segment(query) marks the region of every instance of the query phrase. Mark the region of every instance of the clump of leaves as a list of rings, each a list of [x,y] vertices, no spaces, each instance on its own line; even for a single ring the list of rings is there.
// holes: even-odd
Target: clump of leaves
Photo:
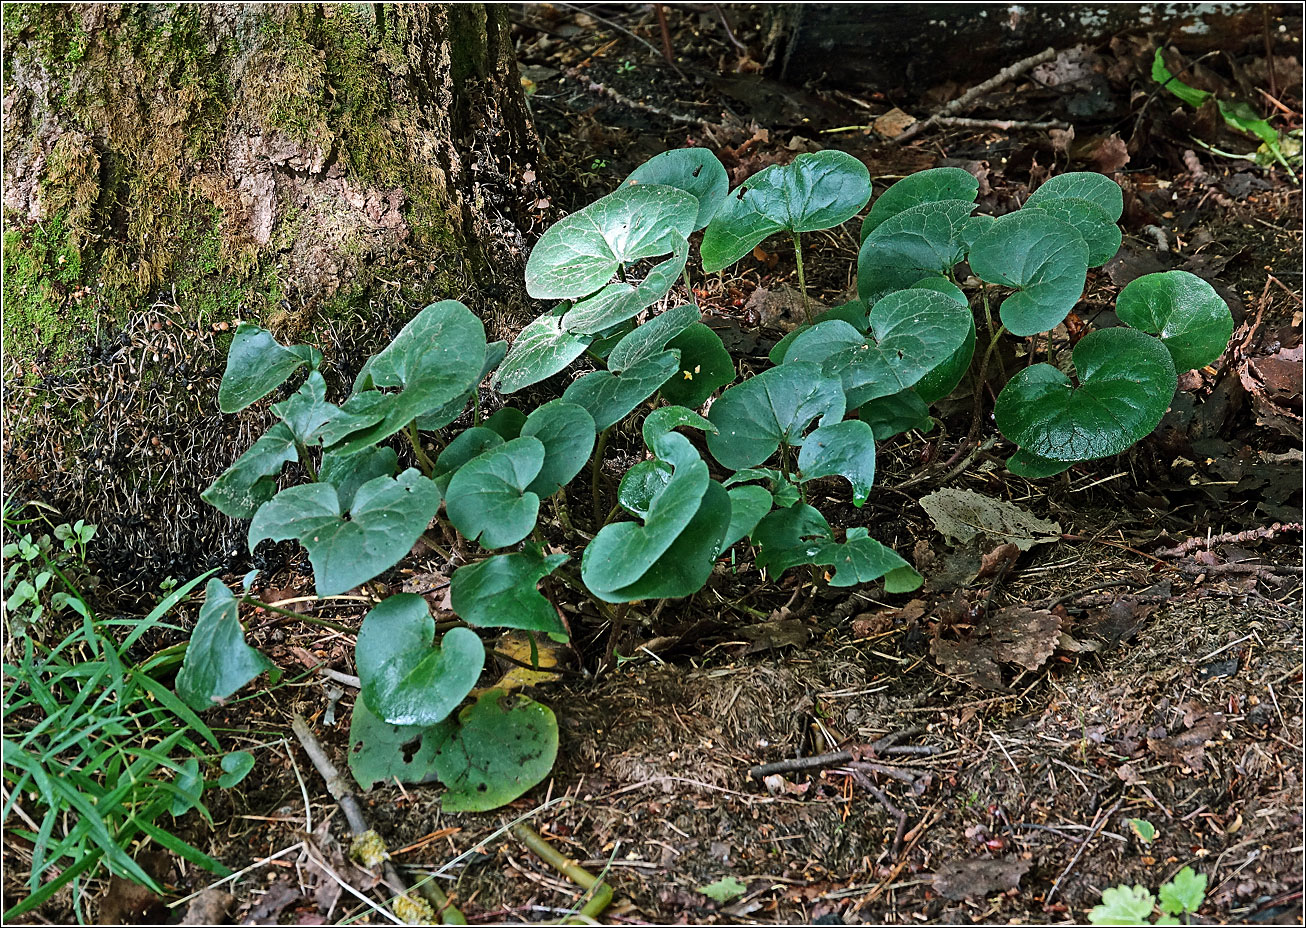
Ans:
[[[546,229],[526,263],[527,292],[552,304],[507,346],[487,343],[481,321],[456,300],[427,305],[362,369],[345,398],[331,403],[315,348],[281,345],[255,325],[237,329],[219,395],[222,409],[235,412],[267,396],[305,367],[303,384],[270,408],[278,421],[205,492],[204,498],[232,518],[251,519],[248,541],[297,539],[308,553],[318,594],[331,595],[367,583],[400,563],[419,538],[442,551],[428,530],[434,520],[460,551],[481,550],[451,573],[450,603],[457,619],[437,621],[419,595],[392,595],[371,608],[356,639],[361,692],[351,727],[351,769],[362,786],[388,779],[444,782],[447,808],[484,809],[512,800],[547,775],[557,750],[553,711],[524,695],[477,689],[485,670],[484,630],[502,628],[567,640],[558,597],[584,596],[615,626],[629,604],[691,596],[706,586],[733,546],[747,544],[768,583],[795,569],[838,588],[882,581],[888,594],[915,590],[922,576],[860,524],[839,532],[813,503],[812,482],[839,477],[857,508],[874,493],[877,441],[932,425],[930,406],[958,389],[977,361],[976,307],[982,307],[988,344],[971,379],[979,385],[1001,335],[1035,336],[1058,327],[1082,295],[1088,270],[1111,259],[1120,244],[1121,189],[1101,174],[1067,174],[1049,180],[1018,212],[997,218],[974,215],[978,183],[964,170],[941,168],[904,179],[877,198],[863,221],[857,299],[810,319],[770,351],[770,366],[738,382],[734,361],[695,305],[666,300],[686,270],[696,232],[703,271],[722,270],[774,234],[792,242],[806,305],[802,235],[846,223],[863,209],[873,193],[866,166],[842,152],[819,152],[764,170],[731,191],[721,162],[700,148],[657,155],[614,191]],[[1010,378],[993,410],[999,428],[1017,447],[1008,469],[1028,477],[1055,474],[1078,462],[1120,453],[1154,429],[1174,393],[1178,372],[1218,358],[1233,328],[1227,309],[1209,286],[1187,273],[1142,277],[1123,292],[1116,312],[1125,325],[1088,334],[1075,346],[1069,364],[1035,363]],[[213,584],[177,686],[196,709],[226,698],[269,665],[242,640],[237,599],[220,584]],[[602,477],[608,435],[638,425],[647,453],[621,476],[613,509]],[[504,399],[534,385],[545,402],[481,417],[478,399],[486,381]],[[587,476],[595,510],[584,532],[566,516],[569,485]],[[587,368],[550,399],[547,381],[581,361]],[[311,481],[279,489],[283,466],[299,460]],[[541,512],[559,512],[552,547],[538,532]],[[394,437],[408,441],[417,466],[400,471]],[[976,300],[958,282],[963,261],[980,281]]]
[[[1196,913],[1203,902],[1207,886],[1207,877],[1203,874],[1197,874],[1189,867],[1185,866],[1170,880],[1160,886],[1156,897],[1143,885],[1111,887],[1103,891],[1102,902],[1089,912],[1089,922],[1095,925],[1178,925],[1182,923],[1180,919]],[[1155,914],[1159,907],[1160,915]]]
[[[38,517],[23,518],[6,502],[3,513],[3,526],[6,537],[2,554],[8,565],[3,577],[3,600],[6,628],[10,637],[23,637],[44,618],[57,615],[68,609],[71,596],[56,579],[57,568],[79,576],[85,574],[87,546],[97,533],[97,527],[80,519],[71,524],[65,522],[54,525],[51,532],[32,531],[30,527],[43,520]]]

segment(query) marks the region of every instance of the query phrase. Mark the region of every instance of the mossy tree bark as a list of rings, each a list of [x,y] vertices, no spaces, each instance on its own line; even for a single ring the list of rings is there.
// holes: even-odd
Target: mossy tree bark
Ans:
[[[189,566],[221,535],[193,498],[249,441],[250,422],[237,435],[212,415],[226,336],[236,319],[261,322],[286,338],[317,339],[346,373],[426,302],[460,297],[499,335],[525,314],[521,279],[530,228],[540,221],[537,142],[517,74],[504,8],[492,5],[284,4],[6,4],[4,12],[5,287],[5,378],[14,387],[7,413],[18,421],[4,450],[25,493],[50,498],[73,516],[103,523],[101,535],[131,555],[162,554]],[[114,537],[114,517],[137,521],[128,538]]]

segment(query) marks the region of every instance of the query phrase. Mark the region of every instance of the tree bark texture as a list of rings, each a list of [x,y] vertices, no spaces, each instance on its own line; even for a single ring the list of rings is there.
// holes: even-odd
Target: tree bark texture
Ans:
[[[1051,46],[1059,48],[1104,41],[1123,33],[1146,33],[1189,52],[1228,47],[1231,38],[1261,35],[1266,5],[1257,3],[1137,3],[921,4],[851,3],[841,4],[795,3],[771,7],[774,69],[780,79],[797,83],[815,80],[862,89],[901,92],[913,98],[946,80],[983,80],[1011,63]],[[1273,3],[1272,15],[1279,15],[1286,5]]]
[[[538,145],[522,92],[503,7],[480,4],[6,4],[4,95],[4,322],[8,476],[19,497],[41,498],[94,523],[125,567],[161,573],[192,569],[238,547],[236,527],[204,507],[197,495],[265,426],[266,403],[236,421],[216,416],[216,394],[230,333],[238,319],[263,323],[284,339],[321,343],[338,385],[425,303],[458,297],[480,313],[495,336],[519,325],[526,309],[520,276],[528,248],[526,234],[539,220]]]

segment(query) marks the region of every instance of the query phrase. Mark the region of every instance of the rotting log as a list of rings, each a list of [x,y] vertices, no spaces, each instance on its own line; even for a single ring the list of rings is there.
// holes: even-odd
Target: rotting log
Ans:
[[[542,193],[538,146],[517,73],[504,7],[491,5],[281,4],[87,4],[6,4],[4,10],[4,315],[7,493],[52,503],[68,516],[100,524],[98,559],[111,576],[191,574],[240,548],[238,528],[198,502],[198,494],[262,430],[266,403],[236,423],[216,416],[216,389],[235,320],[258,321],[285,339],[317,341],[328,353],[328,380],[339,386],[421,306],[438,298],[463,298],[498,336],[528,318],[521,274]]]

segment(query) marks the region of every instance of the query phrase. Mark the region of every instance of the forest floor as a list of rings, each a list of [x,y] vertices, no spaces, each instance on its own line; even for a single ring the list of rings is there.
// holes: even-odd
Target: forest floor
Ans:
[[[1140,274],[1180,267],[1211,280],[1235,313],[1234,345],[1218,363],[1186,376],[1161,428],[1131,452],[1033,484],[1005,473],[995,446],[964,444],[976,399],[963,390],[937,409],[942,427],[882,444],[872,500],[837,514],[906,554],[928,580],[908,596],[814,589],[806,577],[788,581],[775,603],[754,596],[756,572],[745,558],[706,591],[648,618],[615,650],[631,657],[598,678],[590,673],[608,638],[597,614],[573,613],[578,662],[536,694],[556,710],[562,732],[557,765],[549,781],[493,815],[444,814],[431,787],[378,787],[364,796],[364,811],[409,879],[435,876],[472,923],[551,920],[579,908],[582,892],[505,833],[520,817],[616,889],[608,923],[1076,923],[1117,883],[1155,888],[1188,865],[1209,879],[1198,923],[1302,923],[1302,192],[1283,172],[1205,152],[1190,137],[1242,152],[1254,144],[1155,89],[1146,40],[1062,52],[1049,67],[994,89],[965,114],[980,119],[1064,121],[1074,132],[1002,126],[928,129],[904,144],[891,139],[894,104],[924,117],[965,89],[950,85],[902,98],[778,86],[758,74],[756,33],[684,7],[669,18],[679,74],[662,61],[657,23],[643,6],[602,19],[563,7],[527,7],[516,27],[520,59],[561,211],[607,192],[652,153],[696,143],[718,152],[736,184],[758,169],[825,146],[848,150],[870,166],[877,194],[896,177],[947,163],[981,177],[980,211],[1007,212],[1052,172],[1096,169],[1115,174],[1126,192],[1122,253],[1096,272],[1062,339],[1111,321],[1114,294]],[[309,716],[325,746],[343,760],[354,691],[310,674],[210,714],[213,728],[245,730],[241,746],[263,745],[255,771],[236,789],[206,795],[216,826],[194,817],[186,838],[243,874],[188,918],[251,924],[382,923],[384,915],[338,885],[384,900],[374,878],[345,860],[338,808],[288,736],[293,711]],[[793,256],[763,247],[697,293],[707,317],[745,369],[798,321]],[[983,494],[1051,522],[1008,537],[949,538],[917,500],[942,488]],[[1235,95],[1273,81],[1281,127],[1301,126],[1300,63],[1281,54],[1269,79],[1263,43],[1229,49],[1198,75]],[[100,923],[175,920],[212,878],[172,859],[160,865],[177,895],[161,900],[115,879],[99,889]],[[289,623],[251,638],[283,667],[353,669],[349,637]],[[850,289],[858,242],[849,226],[811,236],[808,285],[829,306]],[[852,757],[754,778],[751,767],[852,748]],[[342,880],[297,852],[270,858],[308,840]],[[69,919],[64,896],[41,911],[52,923]],[[6,846],[6,889],[24,865]],[[341,622],[362,618],[337,604],[322,614]],[[276,582],[290,596],[305,578],[288,573]],[[614,440],[612,461],[639,449]]]

